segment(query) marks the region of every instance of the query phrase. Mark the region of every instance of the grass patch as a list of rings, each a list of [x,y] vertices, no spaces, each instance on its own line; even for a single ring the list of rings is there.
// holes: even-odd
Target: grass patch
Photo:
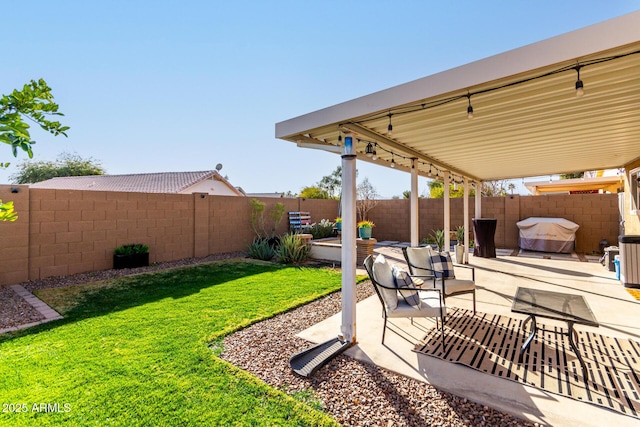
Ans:
[[[150,274],[146,274],[85,285],[41,291],[39,296],[65,315],[65,319],[0,338],[0,403],[19,405],[25,412],[0,412],[0,425],[23,426],[92,426],[182,425],[186,426],[337,425],[331,418],[273,388],[218,358],[223,335],[340,289],[340,274],[331,270],[279,266],[274,264],[239,261],[228,261]],[[310,396],[297,397],[319,409]]]

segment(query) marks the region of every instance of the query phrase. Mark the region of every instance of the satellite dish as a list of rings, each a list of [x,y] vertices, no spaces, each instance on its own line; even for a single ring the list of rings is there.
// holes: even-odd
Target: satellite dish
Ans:
[[[223,165],[220,163],[218,163],[215,168],[218,172],[219,171],[222,169]]]

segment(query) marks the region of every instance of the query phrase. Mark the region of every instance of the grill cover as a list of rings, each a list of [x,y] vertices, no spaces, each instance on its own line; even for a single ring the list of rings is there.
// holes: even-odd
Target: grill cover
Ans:
[[[519,245],[521,249],[545,252],[564,253],[570,253],[574,251],[575,247],[575,234],[580,226],[564,218],[546,218],[532,217],[518,222],[517,225],[519,229]]]

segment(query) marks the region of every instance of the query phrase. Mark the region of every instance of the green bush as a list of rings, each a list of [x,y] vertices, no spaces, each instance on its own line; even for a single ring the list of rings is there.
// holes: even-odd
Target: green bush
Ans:
[[[335,224],[327,219],[323,219],[318,223],[314,223],[309,226],[308,232],[313,235],[313,239],[319,239],[333,236],[333,231]]]
[[[142,244],[129,244],[127,245],[123,245],[114,249],[114,255],[129,255],[143,253],[149,253],[149,246]]]
[[[279,262],[286,264],[298,264],[303,262],[308,258],[310,251],[310,247],[296,234],[288,234],[281,237],[280,245],[276,250],[276,256]]]
[[[272,259],[275,255],[275,251],[274,246],[271,245],[268,239],[256,237],[250,245],[248,249],[248,256],[251,258],[263,260],[268,261]]]

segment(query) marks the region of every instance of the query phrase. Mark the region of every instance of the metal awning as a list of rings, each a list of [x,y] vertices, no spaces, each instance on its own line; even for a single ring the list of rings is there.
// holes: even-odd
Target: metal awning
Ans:
[[[640,11],[621,17],[398,86],[282,122],[276,124],[276,137],[306,146],[320,147],[342,154],[343,190],[343,230],[356,230],[356,205],[355,158],[409,171],[413,162],[411,205],[412,245],[418,242],[417,175],[443,178],[451,174],[456,182],[482,181],[618,168],[640,158]],[[348,342],[356,342],[355,302],[356,232],[347,232],[342,237],[342,323],[339,336]],[[464,191],[464,227],[468,229],[468,191]],[[579,79],[584,87],[584,96],[576,97]],[[474,114],[472,121],[466,117],[470,106]],[[480,198],[475,198],[477,215],[481,214],[479,207]],[[445,229],[448,202],[445,196]]]
[[[315,143],[339,146],[341,133],[351,132],[356,136],[358,159],[389,167],[393,161],[398,169],[410,170],[411,158],[418,159],[417,165],[420,176],[443,176],[445,170],[451,171],[458,182],[463,177],[483,181],[622,167],[640,157],[640,11],[620,17],[359,98],[288,120],[276,124],[276,138],[300,143]],[[576,97],[577,70],[584,85],[584,96]],[[370,142],[377,155],[376,161],[365,153]],[[475,117],[469,121],[466,113],[470,104]],[[392,134],[388,135],[388,125],[392,124]]]

